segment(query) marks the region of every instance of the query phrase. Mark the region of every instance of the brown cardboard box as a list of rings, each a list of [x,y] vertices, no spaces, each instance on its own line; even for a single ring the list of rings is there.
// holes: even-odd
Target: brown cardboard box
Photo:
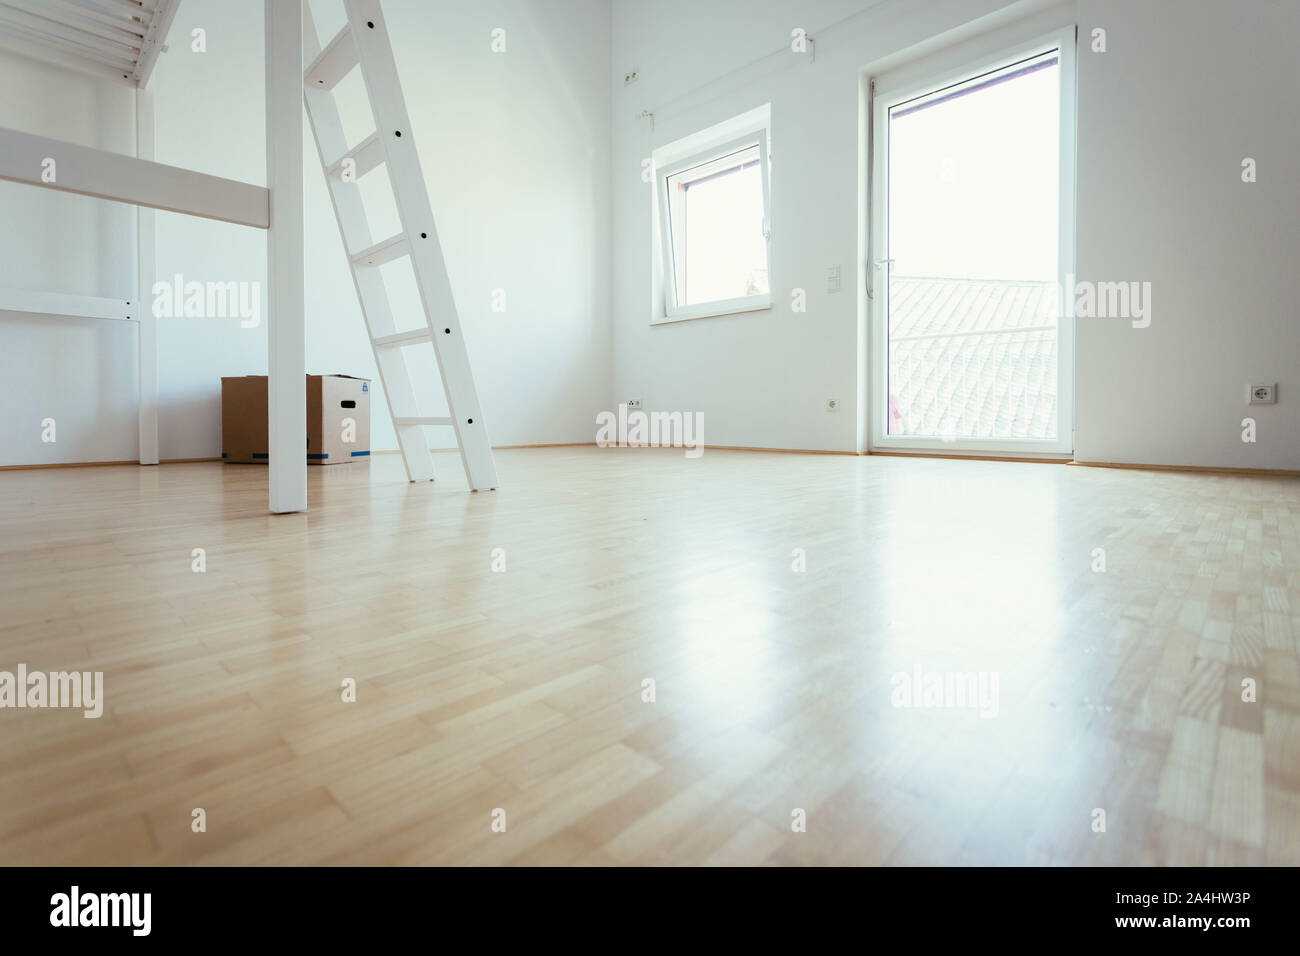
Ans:
[[[268,463],[268,389],[266,376],[222,377],[221,426],[222,459],[227,462],[246,463]]]
[[[308,464],[326,465],[370,457],[370,397],[369,380],[342,375],[307,375],[306,382],[307,426],[305,444]],[[268,396],[266,376],[222,377],[222,459],[235,463],[268,463]]]

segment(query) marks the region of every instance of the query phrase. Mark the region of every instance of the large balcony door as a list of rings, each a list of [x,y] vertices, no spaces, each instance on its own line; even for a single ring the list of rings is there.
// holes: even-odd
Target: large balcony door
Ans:
[[[878,78],[874,103],[872,366],[872,447],[878,450],[912,449],[1001,454],[1058,456],[1072,452],[1073,327],[1060,302],[1066,274],[1073,271],[1073,28],[1068,33],[958,72],[936,72],[921,80],[888,89],[888,78]]]

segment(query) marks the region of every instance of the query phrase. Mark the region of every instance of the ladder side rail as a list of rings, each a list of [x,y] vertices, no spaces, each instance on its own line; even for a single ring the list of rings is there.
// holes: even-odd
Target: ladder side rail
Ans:
[[[397,435],[409,481],[434,481],[433,461],[421,427],[399,425],[398,418],[417,409],[408,368],[400,349],[380,349],[374,339],[395,332],[395,321],[379,269],[359,269],[351,260],[350,241],[363,248],[371,244],[370,231],[361,196],[354,182],[345,182],[331,175],[329,165],[346,150],[346,140],[337,106],[331,93],[308,86],[304,91],[309,120],[345,251],[389,413]],[[304,58],[318,56],[319,41],[308,5],[304,4]]]
[[[495,464],[445,263],[433,221],[432,211],[380,5],[377,0],[344,0],[356,47],[361,71],[385,153],[387,167],[404,233],[408,237],[413,270],[433,339],[434,348],[467,479],[472,490],[489,490],[498,486]]]

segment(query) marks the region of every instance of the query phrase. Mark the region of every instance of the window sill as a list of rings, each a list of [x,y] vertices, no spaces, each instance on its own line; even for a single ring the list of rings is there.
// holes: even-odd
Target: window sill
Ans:
[[[772,301],[770,296],[757,296],[749,299],[707,303],[685,309],[675,310],[673,314],[653,317],[650,321],[650,325],[659,325],[704,318],[726,316],[772,309]]]

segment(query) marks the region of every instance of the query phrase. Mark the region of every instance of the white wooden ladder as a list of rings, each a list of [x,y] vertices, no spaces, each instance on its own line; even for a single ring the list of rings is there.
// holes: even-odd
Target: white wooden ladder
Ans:
[[[496,489],[496,469],[441,248],[379,0],[344,0],[348,23],[322,50],[307,3],[304,8],[305,103],[392,419],[410,481],[433,480],[433,464],[423,427],[448,424],[453,428],[471,491]],[[431,342],[451,416],[427,417],[419,415],[405,348]],[[413,330],[398,331],[379,266],[409,256],[423,310],[423,324]],[[386,166],[400,220],[400,232],[378,240],[371,234],[357,180],[381,164]],[[352,148],[348,147],[333,88],[359,66],[376,129]]]

